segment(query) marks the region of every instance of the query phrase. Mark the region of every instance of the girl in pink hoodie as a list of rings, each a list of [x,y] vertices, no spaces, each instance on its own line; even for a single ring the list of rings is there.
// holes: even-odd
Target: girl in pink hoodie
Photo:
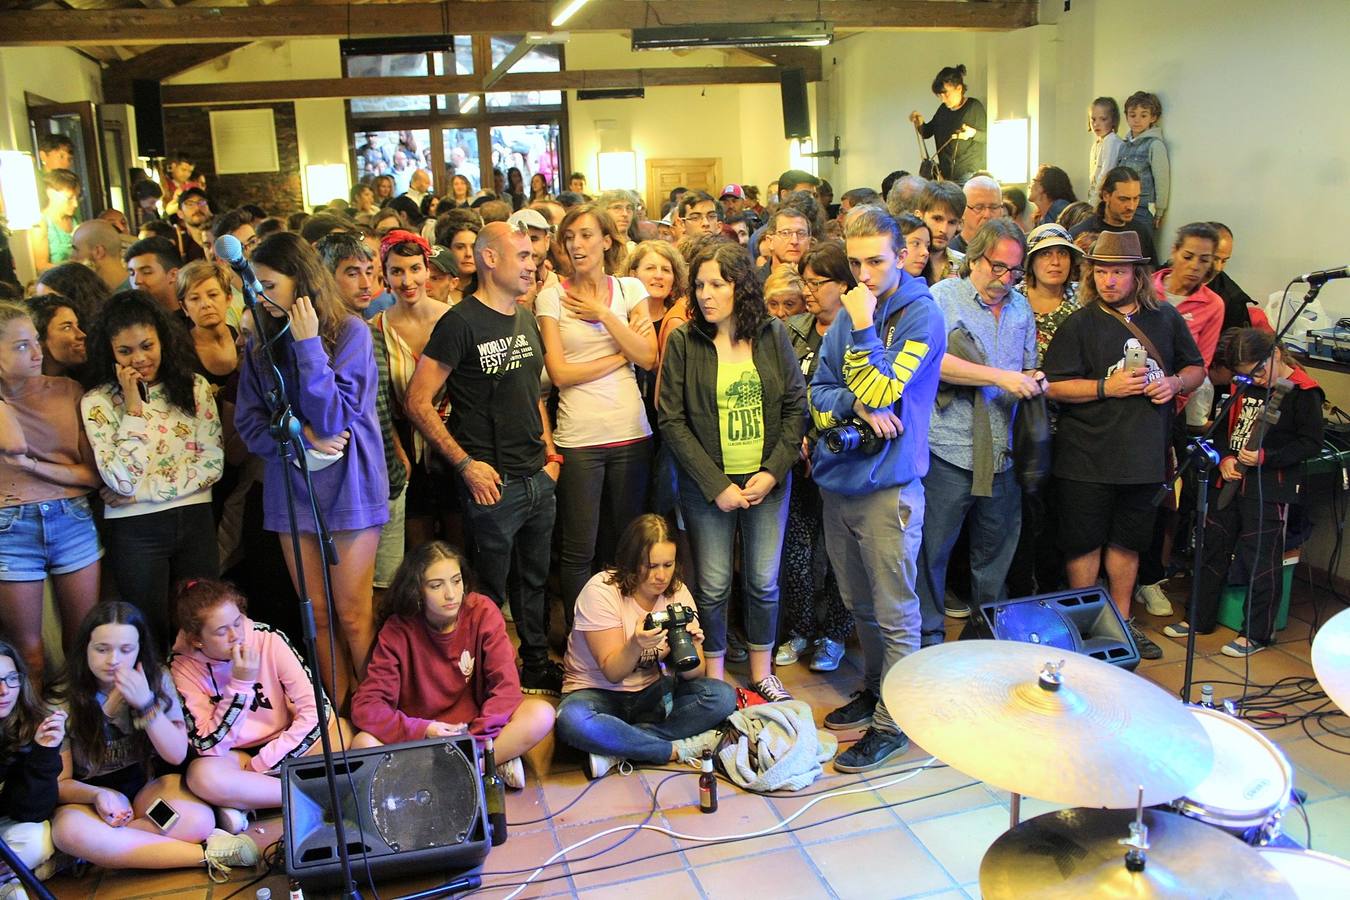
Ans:
[[[352,721],[361,731],[354,746],[365,747],[469,733],[480,739],[492,738],[502,778],[511,788],[524,788],[524,771],[519,756],[537,744],[553,728],[553,705],[537,697],[523,697],[513,649],[501,612],[489,597],[467,590],[464,558],[446,542],[433,541],[406,555],[382,604],[379,617],[381,624],[366,676],[353,697]]]
[[[282,632],[246,617],[247,601],[232,585],[209,579],[190,579],[181,586],[175,602],[180,629],[168,665],[183,704],[191,746],[198,756],[189,766],[186,780],[195,794],[220,809],[221,826],[236,834],[247,822],[241,811],[281,807],[283,789],[276,773],[282,760],[320,752],[319,716],[308,669]],[[322,719],[330,726],[337,721],[325,696]]]

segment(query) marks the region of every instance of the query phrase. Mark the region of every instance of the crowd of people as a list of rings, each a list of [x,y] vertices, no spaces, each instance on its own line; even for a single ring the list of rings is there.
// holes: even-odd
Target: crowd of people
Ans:
[[[939,115],[914,123],[943,146],[932,179],[902,171],[841,194],[802,170],[781,173],[764,208],[745,186],[674,192],[658,211],[627,190],[588,196],[580,173],[562,194],[449,186],[439,200],[415,173],[401,195],[359,183],[345,201],[283,220],[253,206],[220,211],[187,160],[176,160],[125,248],[113,221],[72,221],[79,185],[63,165],[43,173],[49,199],[32,298],[15,289],[0,305],[0,747],[5,768],[3,837],[41,873],[55,850],[108,867],[207,867],[214,875],[259,858],[245,827],[251,812],[281,805],[280,763],[317,751],[322,728],[340,745],[361,747],[468,733],[494,743],[506,784],[522,787],[526,755],[550,732],[583,754],[594,778],[621,762],[698,761],[740,703],[793,699],[775,671],[795,664],[832,672],[856,635],[863,679],[847,704],[823,714],[826,728],[864,730],[833,762],[839,772],[866,772],[897,760],[909,743],[881,698],[881,678],[899,659],[945,639],[947,622],[994,600],[1105,583],[1144,658],[1162,653],[1131,616],[1134,602],[1171,614],[1160,584],[1185,531],[1176,505],[1157,515],[1152,496],[1172,476],[1185,430],[1212,418],[1214,393],[1247,386],[1219,433],[1222,459],[1207,490],[1239,484],[1238,502],[1213,512],[1197,621],[1168,624],[1167,636],[1210,631],[1234,552],[1251,568],[1249,615],[1224,652],[1243,657],[1271,644],[1287,509],[1300,498],[1299,467],[1320,445],[1322,390],[1284,351],[1225,270],[1234,233],[1221,223],[1186,223],[1161,240],[1169,189],[1158,98],[1139,93],[1125,101],[1130,137],[1119,139],[1116,101],[1100,97],[1091,108],[1093,207],[1078,201],[1064,169],[1043,165],[1024,194],[983,172],[984,119],[954,66],[935,80]],[[1054,428],[1049,478],[1024,477],[1014,436],[1020,410],[1045,398]],[[301,660],[289,640],[301,578],[316,602],[318,659]],[[240,275],[214,258],[215,240],[236,238],[264,295],[247,306]],[[64,667],[52,671],[40,626],[47,582],[60,620]],[[1276,380],[1294,385],[1259,449],[1247,439]],[[282,454],[273,421],[284,403],[297,423]],[[565,648],[550,642],[553,601],[562,611]],[[317,698],[308,686],[311,661],[324,686]],[[337,555],[323,553],[318,511]]]

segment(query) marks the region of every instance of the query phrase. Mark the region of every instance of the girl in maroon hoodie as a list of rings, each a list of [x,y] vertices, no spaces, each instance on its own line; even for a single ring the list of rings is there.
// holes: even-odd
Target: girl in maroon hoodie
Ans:
[[[554,709],[546,700],[522,696],[513,648],[500,611],[488,596],[466,590],[466,565],[462,555],[445,542],[433,540],[405,557],[380,608],[381,625],[366,677],[353,697],[352,722],[361,732],[354,746],[373,746],[469,733],[480,739],[493,738],[501,776],[509,787],[523,788],[524,772],[520,757],[551,731]]]
[[[282,633],[247,617],[247,602],[233,585],[210,579],[191,579],[180,585],[175,606],[180,629],[168,665],[183,706],[190,742],[197,755],[187,770],[187,784],[197,796],[218,808],[217,817],[222,829],[236,834],[246,826],[245,810],[274,808],[282,805],[282,785],[276,772],[284,759],[319,753],[321,745],[319,730],[320,714],[314,697],[309,670]],[[321,718],[331,726],[338,721],[325,696]]]

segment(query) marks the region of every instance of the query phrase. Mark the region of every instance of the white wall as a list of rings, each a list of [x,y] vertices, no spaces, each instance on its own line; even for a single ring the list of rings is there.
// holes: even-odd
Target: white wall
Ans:
[[[167,79],[166,83],[187,84],[342,77],[342,68],[337,39],[307,39],[291,41],[255,43]],[[341,99],[312,99],[294,101],[300,168],[307,207],[328,202],[333,197],[309,197],[304,168],[310,164],[340,163],[351,166],[345,115],[345,101]]]
[[[991,118],[1031,117],[1031,168],[1048,161],[1068,170],[1081,195],[1085,187],[1091,137],[1086,128],[1087,105],[1098,95],[1113,95],[1121,102],[1136,89],[1157,92],[1164,106],[1163,129],[1172,157],[1172,189],[1163,242],[1178,225],[1197,220],[1222,220],[1235,230],[1237,245],[1230,271],[1254,298],[1279,290],[1294,273],[1350,261],[1350,226],[1350,118],[1340,93],[1350,81],[1350,4],[1342,0],[1308,0],[1295,4],[1272,4],[1259,0],[1075,0],[1066,14],[1061,0],[1042,0],[1040,26],[1011,33],[874,33],[847,37],[825,51],[829,113],[817,139],[824,147],[838,130],[845,154],[832,179],[837,193],[852,187],[873,186],[893,168],[916,170],[919,154],[906,114],[915,107],[929,116],[936,105],[928,87],[939,67],[965,62],[971,94],[985,100]],[[1350,289],[1344,281],[1328,287],[1322,296],[1332,316],[1350,315]]]
[[[16,47],[0,49],[0,94],[4,101],[0,109],[0,149],[16,149],[36,155],[30,132],[25,91],[58,103],[101,100],[101,78],[98,64],[72,51],[62,48],[30,48]],[[34,278],[25,231],[11,236],[11,245],[16,261],[18,276],[24,283]]]
[[[775,84],[648,87],[642,100],[577,101],[575,92],[569,92],[571,166],[587,174],[589,185],[597,185],[596,157],[611,121],[618,140],[628,139],[630,146],[605,149],[631,149],[637,154],[638,190],[645,195],[645,162],[646,158],[721,157],[723,179],[728,182],[758,184],[762,189],[789,165],[790,142],[783,138],[780,88]],[[575,34],[566,46],[566,66],[569,71],[583,69],[747,66],[761,63],[748,55],[710,50],[686,52],[632,52],[627,35],[603,34]]]

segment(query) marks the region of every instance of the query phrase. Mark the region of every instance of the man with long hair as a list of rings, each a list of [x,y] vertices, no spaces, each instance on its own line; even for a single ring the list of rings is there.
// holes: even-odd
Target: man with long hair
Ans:
[[[1140,553],[1150,545],[1156,508],[1151,499],[1166,477],[1166,451],[1178,394],[1188,394],[1201,384],[1205,376],[1202,358],[1184,318],[1169,304],[1157,301],[1149,261],[1143,254],[1136,232],[1102,232],[1087,257],[1079,294],[1084,307],[1068,317],[1057,330],[1047,350],[1043,368],[1050,382],[1049,397],[1062,405],[1054,447],[1054,475],[1059,484],[1060,544],[1065,554],[1070,588],[1087,588],[1097,583],[1103,553],[1111,598],[1128,622],[1142,657],[1159,659],[1162,650],[1129,619]]]

